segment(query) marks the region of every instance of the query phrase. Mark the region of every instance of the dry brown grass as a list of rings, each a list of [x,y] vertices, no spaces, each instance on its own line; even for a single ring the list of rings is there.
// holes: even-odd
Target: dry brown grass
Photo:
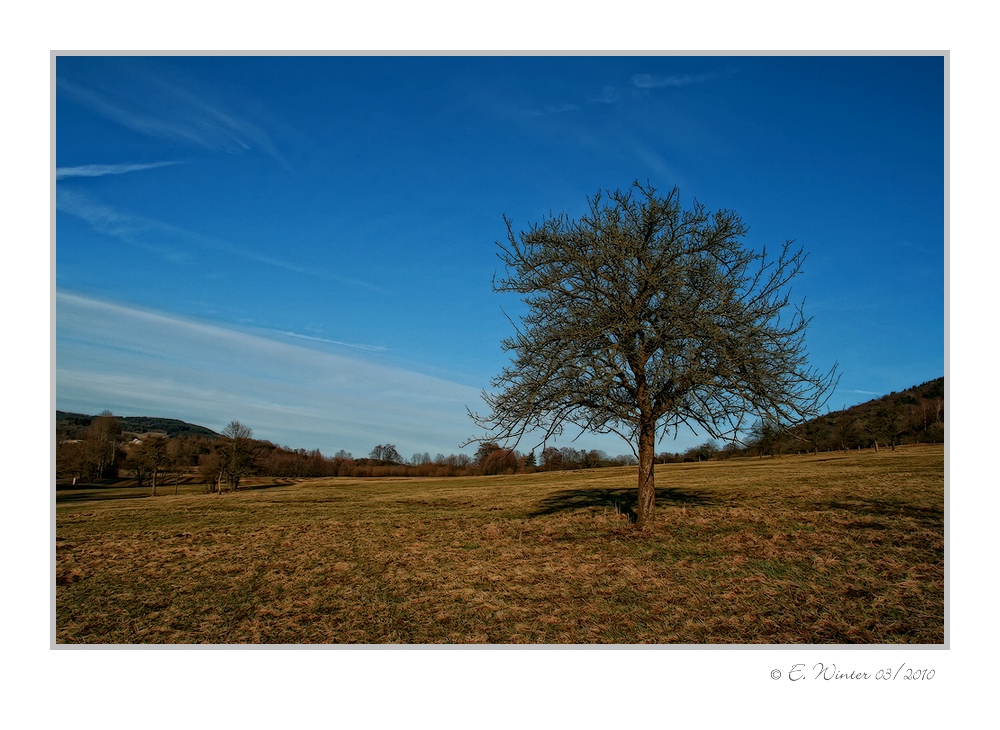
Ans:
[[[859,453],[662,466],[657,469],[658,505],[654,527],[636,534],[614,507],[634,501],[635,468],[496,477],[394,480],[317,479],[230,494],[106,499],[130,490],[57,496],[56,640],[60,643],[938,643],[944,642],[943,448],[939,446]]]

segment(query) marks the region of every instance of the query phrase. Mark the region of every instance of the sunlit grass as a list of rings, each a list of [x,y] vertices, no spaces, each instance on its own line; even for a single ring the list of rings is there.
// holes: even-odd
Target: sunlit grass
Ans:
[[[653,528],[638,534],[616,510],[634,505],[636,471],[630,468],[493,477],[383,480],[317,479],[215,496],[184,485],[180,496],[138,497],[134,489],[60,493],[57,500],[56,637],[59,643],[935,643],[944,642],[943,447],[931,446],[888,451],[667,465],[657,467],[658,506]]]

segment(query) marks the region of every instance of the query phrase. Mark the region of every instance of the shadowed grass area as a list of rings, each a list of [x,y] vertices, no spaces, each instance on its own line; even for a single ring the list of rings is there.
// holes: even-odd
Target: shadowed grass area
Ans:
[[[193,493],[144,499],[115,499],[107,489],[93,499],[57,500],[56,637],[58,643],[938,643],[944,642],[943,447],[931,445],[890,451],[657,466],[658,501],[655,523],[649,532],[636,533],[627,520],[635,498],[635,468],[475,478],[382,480],[316,479],[223,495]]]

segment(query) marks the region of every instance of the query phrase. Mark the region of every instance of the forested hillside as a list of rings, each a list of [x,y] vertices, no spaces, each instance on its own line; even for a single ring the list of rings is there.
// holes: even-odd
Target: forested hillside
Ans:
[[[210,438],[218,437],[217,433],[205,427],[174,419],[143,416],[117,417],[123,431],[136,434],[147,433],[161,433],[169,437],[201,435]],[[76,413],[56,411],[56,427],[58,440],[81,438],[83,433],[92,423],[95,417]]]
[[[823,416],[791,431],[790,435],[821,450],[831,450],[879,446],[893,448],[897,445],[917,443],[943,443],[945,435],[945,385],[942,377],[850,408]]]
[[[794,428],[784,430],[765,423],[757,424],[749,451],[753,453],[774,455],[807,451],[830,451],[863,448],[894,448],[898,445],[921,443],[943,443],[945,436],[945,385],[943,377],[842,410],[829,413]]]

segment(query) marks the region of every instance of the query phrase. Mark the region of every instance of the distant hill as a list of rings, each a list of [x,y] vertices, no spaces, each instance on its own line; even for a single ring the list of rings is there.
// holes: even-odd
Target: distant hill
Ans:
[[[868,447],[875,441],[884,446],[919,443],[943,443],[945,434],[945,383],[942,377],[841,410],[829,413],[790,430],[787,435],[793,442],[787,444],[792,450],[810,443],[821,450],[834,450],[843,448]]]
[[[122,426],[123,431],[134,433],[162,432],[171,437],[200,435],[210,438],[217,438],[219,434],[205,427],[176,419],[142,416],[119,416],[118,419]],[[76,431],[81,431],[91,424],[94,416],[60,411],[56,410],[56,429],[69,437],[74,437]]]

